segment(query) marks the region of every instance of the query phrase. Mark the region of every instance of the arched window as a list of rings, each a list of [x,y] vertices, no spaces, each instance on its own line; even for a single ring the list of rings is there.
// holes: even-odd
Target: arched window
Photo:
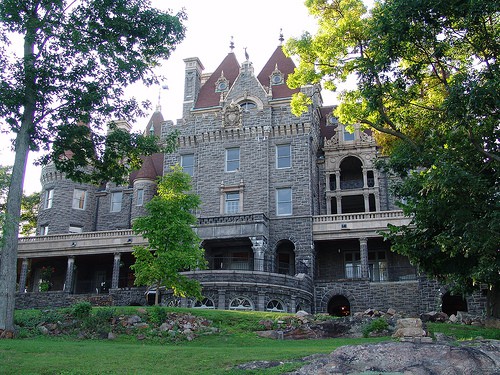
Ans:
[[[244,297],[236,297],[230,302],[229,306],[229,310],[253,310],[253,305],[252,303],[248,298]]]
[[[204,298],[204,299],[200,301],[198,300],[194,303],[193,308],[208,309],[215,309],[215,305],[213,300],[210,298]]]
[[[246,100],[239,103],[240,107],[244,110],[242,111],[249,111],[250,109],[254,109],[258,106],[252,101]]]
[[[284,304],[279,300],[275,299],[273,299],[267,303],[266,310],[266,311],[277,312],[285,312]]]

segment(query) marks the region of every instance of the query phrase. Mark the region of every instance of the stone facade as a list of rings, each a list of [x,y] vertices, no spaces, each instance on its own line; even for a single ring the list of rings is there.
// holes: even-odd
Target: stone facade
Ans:
[[[421,277],[406,258],[393,253],[379,233],[390,224],[398,225],[410,223],[391,199],[389,178],[375,168],[377,146],[371,133],[356,125],[349,131],[332,116],[333,107],[323,106],[318,87],[312,85],[292,90],[284,82],[295,66],[279,46],[258,74],[249,60],[239,63],[231,50],[214,72],[206,74],[199,58],[186,58],[183,118],[175,122],[165,121],[158,108],[144,130],[162,137],[175,130],[179,134],[177,152],[144,158],[143,167],[131,175],[129,183],[123,186],[108,185],[97,187],[72,183],[50,165],[44,168],[42,178],[42,207],[39,218],[39,236],[19,240],[19,272],[20,290],[18,307],[39,306],[39,285],[49,269],[55,269],[49,277],[52,290],[44,295],[47,305],[67,305],[81,296],[99,303],[122,304],[146,304],[145,290],[134,288],[132,245],[145,242],[130,230],[134,218],[145,214],[144,206],[156,193],[156,178],[168,172],[173,165],[180,164],[191,177],[194,192],[200,196],[202,204],[196,212],[198,223],[195,229],[203,241],[208,269],[186,273],[203,284],[204,301],[176,298],[168,289],[161,292],[162,304],[207,308],[294,312],[298,310],[343,315],[369,309],[393,309],[414,315],[439,308],[443,291],[437,283]],[[290,109],[291,96],[300,91],[311,97],[313,103],[302,117],[292,116]],[[479,312],[485,305],[480,293],[467,299],[470,311]]]

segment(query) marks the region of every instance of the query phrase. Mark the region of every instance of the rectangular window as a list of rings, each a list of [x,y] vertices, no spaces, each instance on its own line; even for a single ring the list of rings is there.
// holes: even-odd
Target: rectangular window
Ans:
[[[237,171],[240,167],[240,149],[238,148],[230,148],[226,149],[226,172],[233,172]]]
[[[136,204],[137,206],[141,206],[143,205],[144,195],[144,190],[142,189],[138,189],[137,191],[137,195]]]
[[[45,193],[44,208],[45,209],[49,209],[52,207],[53,201],[54,189],[47,189]]]
[[[192,177],[194,174],[194,154],[184,154],[186,155],[181,155],[181,165],[183,169],[183,172],[188,174]]]
[[[290,188],[281,188],[276,190],[276,209],[277,215],[291,215],[292,213],[292,189]]]
[[[110,211],[113,212],[119,212],[121,211],[122,203],[122,192],[115,192],[111,194],[111,207]]]
[[[288,143],[287,145],[277,145],[276,148],[276,168],[280,169],[281,168],[290,168],[291,166],[291,147]]]
[[[74,209],[85,210],[86,204],[86,190],[78,189],[74,188],[72,208]]]
[[[346,141],[354,141],[355,139],[355,134],[350,132],[345,128],[344,127],[343,134],[343,140]]]
[[[81,233],[83,232],[83,228],[81,226],[77,226],[71,225],[69,227],[69,233]]]
[[[48,235],[48,225],[42,225],[40,228],[40,235],[43,236]]]
[[[225,195],[225,213],[227,214],[234,213],[238,213],[239,211],[240,200],[240,196],[239,192],[226,192]]]

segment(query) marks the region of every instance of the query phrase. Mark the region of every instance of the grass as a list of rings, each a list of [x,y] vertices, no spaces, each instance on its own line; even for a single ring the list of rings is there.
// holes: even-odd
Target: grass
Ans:
[[[435,323],[427,323],[427,327],[430,333],[434,334],[438,332],[454,338],[457,340],[470,340],[475,339],[479,337],[486,339],[491,339],[500,340],[500,330],[492,328],[485,328],[476,326],[459,324]]]
[[[78,340],[73,337],[49,337],[41,335],[28,335],[42,318],[57,319],[70,310],[50,311],[25,310],[16,312],[16,321],[23,326],[28,338],[11,340],[0,340],[0,374],[173,374],[178,375],[189,374],[206,375],[211,374],[248,375],[255,374],[276,375],[301,367],[303,362],[287,363],[267,370],[237,370],[236,365],[253,361],[289,361],[317,353],[329,353],[341,346],[374,343],[390,339],[390,337],[374,338],[344,338],[313,340],[273,340],[259,337],[253,332],[263,328],[259,321],[263,319],[279,320],[284,318],[283,314],[273,313],[225,311],[215,310],[167,309],[172,312],[197,314],[211,320],[220,330],[220,334],[201,336],[190,342],[186,341],[172,343],[147,339],[139,342],[135,336],[120,335],[114,340]],[[458,339],[480,336],[487,338],[499,338],[497,330],[490,330],[478,327],[444,324],[429,324],[430,331],[434,333],[439,332],[454,336]],[[146,310],[135,307],[113,309],[115,314],[132,314],[153,315],[150,307]],[[105,309],[92,308],[92,315],[104,315]]]

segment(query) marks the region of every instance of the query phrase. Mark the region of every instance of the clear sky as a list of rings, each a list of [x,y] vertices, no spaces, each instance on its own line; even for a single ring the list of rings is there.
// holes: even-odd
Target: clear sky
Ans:
[[[316,20],[309,15],[303,0],[255,0],[251,2],[238,2],[227,0],[153,0],[152,5],[162,10],[171,9],[174,13],[183,8],[188,15],[186,37],[169,59],[157,71],[166,78],[167,91],[158,86],[147,88],[137,85],[126,90],[141,101],[147,99],[151,101],[154,109],[158,103],[158,97],[160,92],[160,105],[165,119],[175,121],[182,117],[182,103],[184,83],[184,59],[190,57],[199,57],[207,72],[214,71],[230,50],[229,46],[232,35],[235,47],[234,52],[240,64],[244,61],[244,46],[246,48],[257,75],[279,44],[280,28],[282,30],[285,40],[291,37],[298,37],[305,31],[315,32]],[[27,194],[40,190],[40,168],[31,166],[36,155],[32,154],[27,170],[24,189]],[[13,156],[7,141],[12,135],[1,134],[2,140],[0,147],[0,164],[10,166],[13,162]],[[147,123],[147,119],[137,119],[133,130],[142,130]],[[333,104],[328,95],[323,94],[325,104]]]

